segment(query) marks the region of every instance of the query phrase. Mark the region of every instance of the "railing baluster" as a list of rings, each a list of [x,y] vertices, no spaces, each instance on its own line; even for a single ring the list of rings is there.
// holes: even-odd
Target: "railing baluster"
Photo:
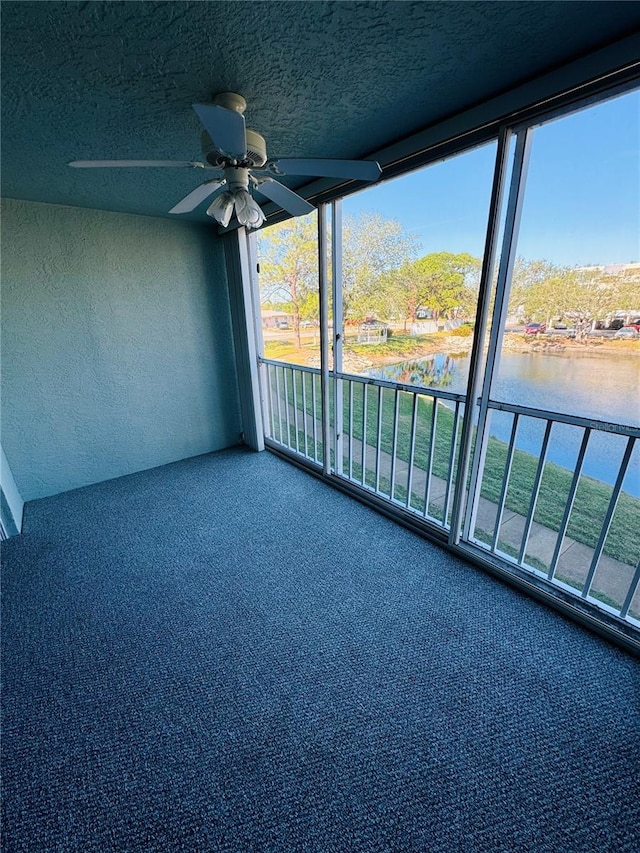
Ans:
[[[353,445],[354,423],[353,419],[354,415],[353,398],[353,382],[349,379],[349,441],[348,445],[349,463],[349,479],[353,480]]]
[[[610,527],[630,460],[635,440],[633,437],[629,437],[621,463],[598,541],[595,548],[593,558],[581,594],[583,598],[586,598],[590,591],[591,586],[604,546]]]
[[[637,590],[640,580],[640,560],[636,567],[636,569],[620,613],[620,617],[627,619],[629,609]]]
[[[291,373],[293,392],[293,404],[294,420],[295,438],[296,452],[299,452],[299,439],[298,430],[299,426],[298,415],[297,396],[296,379],[297,370],[295,373],[292,367]]]
[[[271,433],[269,408],[268,405],[268,392],[267,388],[268,376],[268,366],[258,359],[257,364],[257,368],[258,384],[256,405],[259,400],[262,435],[265,438],[269,438]]]
[[[318,453],[317,430],[317,420],[316,416],[317,410],[316,376],[317,374],[312,374],[312,407],[313,411],[312,422],[312,429],[314,453],[313,454],[314,461],[319,462]]]
[[[397,441],[399,405],[399,393],[397,388],[394,393],[394,404],[393,427],[392,452],[391,457],[391,470],[390,475],[391,479],[390,486],[390,500],[394,499],[396,464]]]
[[[309,458],[308,447],[307,413],[307,398],[306,391],[307,375],[305,372],[301,372],[301,386],[302,398],[303,420],[304,450],[305,457]]]
[[[526,554],[526,550],[538,500],[542,478],[546,461],[548,447],[553,423],[551,420],[547,420],[536,473],[531,499],[523,533],[519,555],[518,562],[522,566]]]
[[[431,431],[429,441],[429,449],[426,474],[425,495],[424,517],[428,516],[429,501],[431,488],[431,479],[433,463],[435,443],[435,439],[437,424],[437,409],[438,401],[436,397],[431,397],[432,404],[431,423]]]
[[[408,466],[407,493],[407,498],[406,505],[407,509],[412,509],[411,504],[411,496],[413,481],[413,471],[415,452],[416,430],[417,414],[419,398],[418,394],[414,392],[413,397],[412,415],[410,439],[410,450]]]
[[[275,428],[274,411],[272,395],[272,365],[266,364],[268,365],[262,365],[266,368],[267,384],[267,396],[270,420],[270,437],[275,440]]]
[[[281,400],[281,393],[279,377],[278,367],[275,368],[276,388],[276,396],[278,419],[278,440],[280,444],[284,443],[282,439],[282,423]]]
[[[548,574],[548,579],[552,580],[554,575],[567,529],[581,475],[584,460],[591,431],[591,428],[585,428],[576,464],[576,468],[567,500],[565,510],[555,546],[554,552]]]
[[[376,453],[375,470],[375,490],[377,494],[379,492],[380,470],[381,441],[382,423],[383,388],[378,386],[378,400],[377,423]]]
[[[445,496],[443,520],[443,526],[447,526],[452,489],[457,441],[459,425],[459,413],[460,403],[456,401],[454,412],[454,421],[452,431],[452,435],[449,459],[449,472]]]
[[[499,540],[499,536],[510,477],[517,434],[519,419],[519,415],[514,413],[512,427],[505,465],[505,469],[494,529],[494,533],[492,538],[491,551],[495,552]]]
[[[363,419],[362,442],[362,485],[366,486],[365,478],[366,466],[366,451],[367,429],[367,415],[368,393],[368,384],[363,384]]]
[[[333,402],[334,406],[333,413],[334,417],[333,430],[334,460],[334,470],[336,474],[342,475],[344,466],[344,416],[343,405],[344,401],[343,392],[343,380],[334,375],[333,378]]]
[[[289,408],[289,399],[287,377],[287,370],[283,367],[284,400],[287,432],[287,446],[292,450],[290,417]]]

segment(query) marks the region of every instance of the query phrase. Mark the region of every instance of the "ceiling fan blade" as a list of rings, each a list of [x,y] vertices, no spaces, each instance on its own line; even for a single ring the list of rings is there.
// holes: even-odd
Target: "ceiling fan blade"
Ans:
[[[240,113],[215,104],[192,104],[193,108],[197,114],[201,122],[209,134],[214,145],[220,152],[231,158],[242,159],[246,156],[247,150],[246,144],[245,121],[244,116]]]
[[[225,184],[224,179],[219,179],[206,182],[198,186],[172,208],[169,213],[174,214],[187,213],[193,211],[197,206]]]
[[[129,168],[152,167],[189,168],[205,168],[205,164],[194,161],[175,161],[153,160],[97,160],[91,161],[83,160],[71,161],[68,165],[74,168]]]
[[[358,160],[306,159],[281,159],[272,162],[270,166],[276,174],[341,178],[365,181],[375,181],[380,177],[382,170],[377,161]]]
[[[262,194],[279,205],[294,216],[298,216],[307,214],[315,210],[315,207],[300,196],[282,184],[271,178],[266,178],[258,183],[257,189]]]

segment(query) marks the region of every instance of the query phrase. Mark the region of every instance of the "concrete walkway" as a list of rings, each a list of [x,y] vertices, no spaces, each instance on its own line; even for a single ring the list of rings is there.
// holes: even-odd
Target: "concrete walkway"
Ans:
[[[591,594],[604,597],[608,604],[622,606],[636,568],[602,554],[591,587]],[[555,577],[579,591],[584,585],[593,557],[593,549],[565,536],[556,568]],[[531,527],[524,562],[542,570],[550,565],[557,540],[556,532],[534,521]],[[519,553],[526,522],[525,517],[505,508],[501,522],[497,548],[508,553]],[[480,497],[476,519],[475,538],[484,538],[493,535],[497,517],[498,505]],[[442,523],[447,485],[447,481],[432,474],[429,495],[429,513]],[[414,465],[412,480],[412,507],[423,505],[426,488],[426,471]],[[398,489],[405,495],[408,481],[408,463],[396,458],[394,493]],[[373,487],[376,467],[376,447],[366,444],[366,458],[367,484]],[[390,483],[392,462],[391,455],[381,450],[379,461],[379,476],[382,483]],[[352,441],[354,465],[362,466],[362,442],[354,437]],[[345,445],[343,449],[344,473],[348,476],[348,446],[345,436]],[[640,587],[632,604],[632,610],[640,612]],[[311,416],[307,416],[307,433],[311,438],[313,422]],[[319,440],[322,434],[321,422],[316,421],[316,427]],[[303,428],[299,411],[299,429]],[[289,415],[293,426],[293,409]],[[449,510],[453,499],[451,494]]]
[[[600,558],[590,593],[599,593],[621,606],[625,599],[636,567],[621,562],[603,554]],[[565,535],[555,573],[555,577],[575,588],[582,589],[593,558],[593,549]],[[556,532],[534,521],[531,526],[524,562],[540,569],[548,568],[552,559],[558,536]],[[503,512],[497,548],[507,553],[520,552],[526,521],[525,517],[505,508]],[[493,536],[498,512],[498,504],[480,497],[476,518],[475,538],[482,538],[481,530],[485,535]],[[429,514],[443,521],[447,481],[432,474],[429,497]],[[412,481],[412,505],[423,505],[426,488],[426,471],[414,465]],[[396,459],[395,482],[394,490],[400,488],[406,494],[408,475],[408,463]],[[391,472],[391,455],[381,450],[380,457],[380,477],[390,482]],[[376,448],[367,445],[366,464],[368,472],[375,476]],[[362,443],[354,438],[353,443],[354,461],[361,465],[362,453]],[[348,474],[348,447],[344,451],[346,470]],[[639,592],[636,596],[636,610],[640,602]],[[449,510],[453,499],[451,494]]]

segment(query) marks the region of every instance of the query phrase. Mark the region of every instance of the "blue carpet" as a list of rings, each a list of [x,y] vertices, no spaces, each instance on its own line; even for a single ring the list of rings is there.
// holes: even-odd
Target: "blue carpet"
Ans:
[[[270,454],[235,449],[167,466],[27,504],[24,536],[6,542],[3,551],[3,852],[106,853],[112,851],[221,851],[267,853],[522,851],[639,851],[640,845],[639,739],[639,665],[633,658]]]

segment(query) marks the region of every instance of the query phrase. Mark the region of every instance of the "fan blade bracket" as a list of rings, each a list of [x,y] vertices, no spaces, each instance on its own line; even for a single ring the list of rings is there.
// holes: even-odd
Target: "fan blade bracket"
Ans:
[[[280,177],[285,175],[298,176],[324,177],[372,182],[379,179],[382,173],[382,169],[377,161],[369,160],[343,160],[321,159],[291,158],[285,158],[270,161],[263,167],[271,173]]]
[[[278,161],[268,161],[262,168],[263,173],[270,175],[274,175],[279,177],[283,177],[287,174],[278,168]]]

